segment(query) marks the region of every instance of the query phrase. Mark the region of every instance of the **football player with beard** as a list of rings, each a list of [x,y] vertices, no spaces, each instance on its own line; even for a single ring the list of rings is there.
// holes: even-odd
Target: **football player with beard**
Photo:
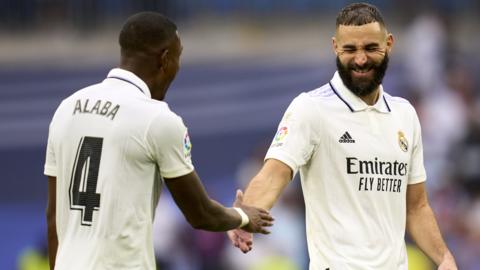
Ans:
[[[394,39],[392,34],[388,32],[381,14],[375,6],[363,3],[354,3],[343,8],[337,16],[335,35],[332,40],[338,70],[330,81],[318,89],[301,94],[293,100],[280,122],[278,130],[266,155],[263,167],[251,181],[245,191],[244,203],[264,209],[271,209],[287,184],[299,171],[306,208],[306,231],[310,261],[310,270],[370,270],[375,269],[408,270],[408,262],[404,237],[406,231],[419,247],[442,270],[457,270],[456,264],[442,237],[433,212],[429,204],[425,187],[426,175],[423,163],[423,151],[420,124],[415,110],[407,100],[387,94],[382,85]],[[245,253],[252,249],[252,235],[239,228],[228,233],[233,244]]]

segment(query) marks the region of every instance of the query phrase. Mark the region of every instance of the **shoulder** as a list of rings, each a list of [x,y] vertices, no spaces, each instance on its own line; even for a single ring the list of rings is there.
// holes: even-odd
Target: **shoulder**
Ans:
[[[85,98],[89,98],[92,92],[96,91],[100,88],[102,88],[102,83],[98,83],[96,84],[90,85],[75,91],[74,93],[62,100],[61,104],[59,107],[62,105],[66,106],[68,104],[75,103],[78,99]]]
[[[320,99],[318,100],[328,99],[332,97],[335,97],[336,95],[330,84],[326,84],[316,89],[307,92],[307,95],[312,99]]]
[[[316,103],[328,102],[331,99],[336,97],[335,93],[328,83],[318,88],[305,92],[302,93],[295,98],[292,102],[293,103],[302,104],[300,105],[307,106],[312,106]]]
[[[287,109],[282,120],[290,119],[290,121],[301,123],[310,123],[308,124],[318,123],[321,118],[323,114],[322,112],[325,107],[322,103],[326,101],[323,99],[329,99],[329,93],[331,90],[324,87],[321,87],[308,92],[303,92],[294,98]]]
[[[182,120],[180,116],[170,109],[170,108],[167,102],[161,101],[150,99],[149,99],[146,104],[152,116],[156,119],[161,119],[165,120],[169,119],[173,121],[180,121]]]
[[[401,97],[393,96],[385,92],[384,93],[384,97],[386,101],[389,106],[394,107],[391,109],[398,109],[402,111],[402,112],[407,111],[411,112],[415,112],[415,109],[411,103],[406,99]]]
[[[151,120],[149,122],[148,128],[150,132],[158,133],[159,132],[163,133],[168,132],[182,131],[186,129],[185,125],[182,118],[170,109],[167,103],[162,101],[150,100],[147,105],[148,107],[148,112],[151,116]]]
[[[407,99],[400,97],[392,96],[387,93],[384,93],[384,97],[387,104],[390,108],[393,114],[400,116],[400,117],[406,121],[412,121],[412,123],[419,123],[419,118],[415,108],[414,107]]]
[[[325,110],[329,111],[338,107],[340,105],[342,109],[344,105],[340,102],[339,104],[340,99],[339,99],[338,95],[329,83],[328,83],[318,88],[305,93],[305,99],[308,99],[310,104],[318,110]]]
[[[62,100],[55,111],[54,117],[53,117],[52,121],[60,115],[66,115],[70,116],[72,112],[72,105],[74,108],[74,106],[78,100],[82,98],[87,96],[91,91],[92,89],[96,89],[98,88],[100,84],[94,84],[77,90]]]
[[[307,92],[304,92],[299,95],[292,101],[291,106],[296,108],[300,110],[315,116],[316,117],[321,117],[325,112],[335,108],[339,106],[338,102],[338,98],[334,91],[329,84],[325,84],[325,85]]]

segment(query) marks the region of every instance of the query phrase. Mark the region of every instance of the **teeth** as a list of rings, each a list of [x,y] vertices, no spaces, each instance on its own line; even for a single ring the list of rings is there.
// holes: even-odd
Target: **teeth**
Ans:
[[[356,72],[361,73],[366,73],[370,70],[355,70]]]

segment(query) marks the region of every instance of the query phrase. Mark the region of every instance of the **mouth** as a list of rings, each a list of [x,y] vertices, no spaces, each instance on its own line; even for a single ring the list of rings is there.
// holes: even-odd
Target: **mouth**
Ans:
[[[351,69],[352,74],[357,77],[364,77],[371,76],[373,73],[373,68],[369,67],[371,68],[357,69]]]

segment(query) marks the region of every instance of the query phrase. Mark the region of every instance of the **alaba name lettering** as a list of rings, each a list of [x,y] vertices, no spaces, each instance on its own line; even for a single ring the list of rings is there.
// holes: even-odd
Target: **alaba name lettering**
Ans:
[[[115,117],[121,106],[117,104],[114,105],[111,101],[97,100],[91,103],[89,99],[82,100],[78,99],[75,104],[75,109],[74,107],[73,115],[79,114],[83,114],[87,113],[90,114],[94,114],[106,117],[114,120]]]

